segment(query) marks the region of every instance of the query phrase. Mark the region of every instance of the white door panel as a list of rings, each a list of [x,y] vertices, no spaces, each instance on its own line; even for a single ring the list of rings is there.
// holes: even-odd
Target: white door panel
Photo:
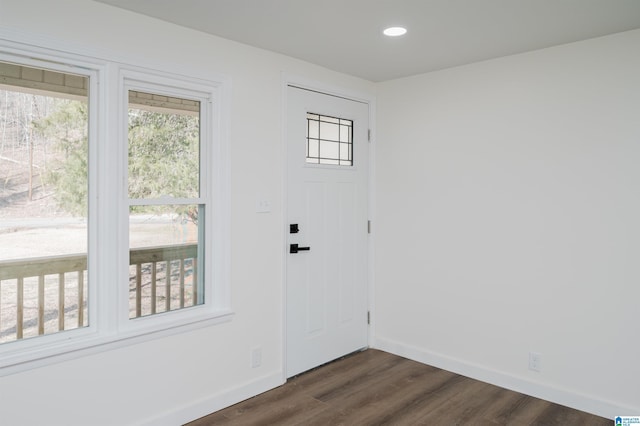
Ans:
[[[287,142],[288,164],[287,191],[289,224],[298,224],[299,232],[288,234],[288,243],[310,248],[287,256],[287,377],[292,376],[367,346],[367,272],[368,116],[368,106],[362,103],[290,87],[288,93]],[[353,165],[307,164],[307,112],[328,117],[339,117],[353,122]],[[343,144],[327,142],[319,151],[324,155],[346,158]],[[326,137],[343,139],[345,126],[340,127],[341,136],[331,130],[331,123],[322,123],[318,126],[327,130]]]

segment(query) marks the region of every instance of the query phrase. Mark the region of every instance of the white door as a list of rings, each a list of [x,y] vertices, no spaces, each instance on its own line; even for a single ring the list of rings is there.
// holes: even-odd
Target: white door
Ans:
[[[287,184],[288,215],[286,340],[287,344],[287,378],[366,347],[368,343],[367,299],[368,179],[368,104],[293,87],[289,87],[287,94],[287,165],[288,169]]]

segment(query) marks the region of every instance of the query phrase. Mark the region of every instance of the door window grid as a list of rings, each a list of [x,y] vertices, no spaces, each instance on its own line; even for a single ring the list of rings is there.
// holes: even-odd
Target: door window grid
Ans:
[[[353,121],[339,118],[312,113],[307,113],[307,136],[306,163],[319,164],[349,166],[353,166]]]

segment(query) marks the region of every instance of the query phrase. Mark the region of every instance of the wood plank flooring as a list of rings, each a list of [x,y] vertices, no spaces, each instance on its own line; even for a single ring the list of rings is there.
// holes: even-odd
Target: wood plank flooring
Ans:
[[[369,349],[323,366],[289,380],[285,385],[192,422],[187,426],[230,425],[329,425],[333,426],[344,425],[463,425],[494,426],[499,425],[580,426],[611,426],[613,421],[511,391],[380,351]]]

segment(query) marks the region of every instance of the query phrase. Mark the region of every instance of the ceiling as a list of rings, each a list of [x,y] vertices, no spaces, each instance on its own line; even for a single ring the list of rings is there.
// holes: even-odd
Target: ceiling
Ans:
[[[378,82],[610,34],[640,28],[640,0],[313,0],[95,0],[108,4],[239,42],[277,52],[371,81]],[[405,36],[392,38],[381,35],[384,27],[403,25],[409,30]]]

